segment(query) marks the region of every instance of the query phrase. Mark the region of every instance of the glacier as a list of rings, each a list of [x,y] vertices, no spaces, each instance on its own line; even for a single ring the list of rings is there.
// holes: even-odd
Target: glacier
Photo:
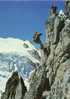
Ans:
[[[40,53],[38,50],[39,49],[36,49],[30,41],[26,40],[22,40],[14,38],[0,38],[0,96],[2,92],[4,92],[6,84],[6,83],[8,79],[12,74],[12,72],[17,70],[19,74],[19,76],[22,76],[25,81],[25,85],[27,86],[28,85],[27,81],[27,77],[28,78],[31,71],[35,68],[36,68],[36,66],[40,64],[40,56],[41,58]]]

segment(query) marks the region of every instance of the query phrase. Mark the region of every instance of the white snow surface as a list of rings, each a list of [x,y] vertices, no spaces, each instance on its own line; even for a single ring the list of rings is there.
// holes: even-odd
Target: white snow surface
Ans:
[[[25,81],[23,81],[27,84],[25,84],[28,88],[29,90],[29,87],[27,77],[32,70],[33,70],[31,66],[33,65],[31,64],[40,64],[40,58],[39,51],[31,44],[32,43],[26,40],[24,41],[19,39],[13,38],[0,38],[0,96],[2,92],[4,92],[6,84],[7,81],[10,76],[11,78],[12,72],[17,70],[20,76],[22,76]]]
[[[13,38],[9,38],[3,39],[5,38],[0,38],[0,53],[17,53],[19,55],[24,56],[30,59],[32,59],[33,62],[40,62],[34,58],[30,55],[28,51],[32,50],[36,50],[34,46],[28,41],[26,41],[28,40],[24,41],[17,39]],[[27,46],[28,46],[28,48],[24,47]],[[26,44],[26,45],[25,46],[25,44]]]
[[[64,15],[65,16],[64,12],[65,11],[61,10],[59,11],[59,15]]]

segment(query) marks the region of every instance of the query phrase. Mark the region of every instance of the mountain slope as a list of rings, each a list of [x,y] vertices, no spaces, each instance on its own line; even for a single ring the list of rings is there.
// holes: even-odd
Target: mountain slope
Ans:
[[[24,79],[28,77],[30,72],[31,72],[34,67],[31,65],[35,65],[40,63],[40,56],[38,52],[32,44],[28,41],[23,41],[18,39],[12,38],[0,38],[0,93],[4,91],[6,84],[6,83],[8,79],[12,74],[12,72],[17,70],[20,76],[21,75],[23,78]]]

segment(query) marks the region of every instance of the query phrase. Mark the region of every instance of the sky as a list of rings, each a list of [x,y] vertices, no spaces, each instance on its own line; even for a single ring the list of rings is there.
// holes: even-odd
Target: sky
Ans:
[[[37,32],[43,33],[42,38],[44,41],[45,37],[45,29],[44,24],[47,19],[49,12],[49,10],[51,6],[51,0],[0,0],[0,37],[5,37],[3,38],[9,37],[13,37],[25,40],[31,40],[34,32],[39,31]],[[63,6],[63,2],[62,0],[58,0],[57,2],[56,0],[56,5],[58,6],[59,10],[62,9],[63,9],[64,5]]]

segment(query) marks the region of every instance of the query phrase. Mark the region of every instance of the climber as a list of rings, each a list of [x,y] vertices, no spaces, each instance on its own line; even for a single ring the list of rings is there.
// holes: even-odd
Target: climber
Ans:
[[[56,6],[52,6],[50,11],[51,15],[52,15],[56,16],[57,12],[57,7]]]
[[[54,23],[56,18],[58,14],[57,13],[57,7],[56,6],[52,6],[50,10],[50,15],[47,22],[45,24],[47,30],[46,35],[48,37],[46,37],[48,40],[49,45],[50,44],[54,41],[52,40],[56,38],[52,38],[54,37],[54,32],[53,34],[54,30]]]
[[[48,56],[50,52],[50,50],[46,43],[43,44],[40,38],[40,37],[42,34],[38,32],[36,32],[35,34],[34,32],[33,40],[35,43],[40,44],[41,50],[41,65],[45,64]]]
[[[66,23],[64,23],[66,18],[62,11],[61,10],[61,14],[59,11],[59,13],[56,17],[54,23],[54,32],[53,30],[54,34],[53,44],[58,44],[58,43],[60,39],[60,33],[63,28],[65,24]]]
[[[66,0],[64,3],[64,8],[66,16],[70,19],[70,7],[69,4],[70,6],[70,1],[68,0]]]
[[[42,43],[40,39],[40,37],[42,34],[43,33],[35,32],[33,36],[33,40],[36,44],[37,43],[41,44]]]
[[[64,26],[64,20],[65,20],[63,16],[59,16],[59,14],[57,12],[57,7],[55,6],[56,7],[52,6],[51,9],[49,18],[46,24],[47,31],[46,34],[48,37],[47,36],[48,40],[48,43],[51,44],[58,44],[60,37],[60,33],[62,29]]]
[[[33,36],[33,41],[38,44],[40,44],[41,49],[43,49],[45,47],[46,48],[46,44],[44,47],[44,45],[41,40],[40,37],[42,34],[43,33],[35,32]]]

